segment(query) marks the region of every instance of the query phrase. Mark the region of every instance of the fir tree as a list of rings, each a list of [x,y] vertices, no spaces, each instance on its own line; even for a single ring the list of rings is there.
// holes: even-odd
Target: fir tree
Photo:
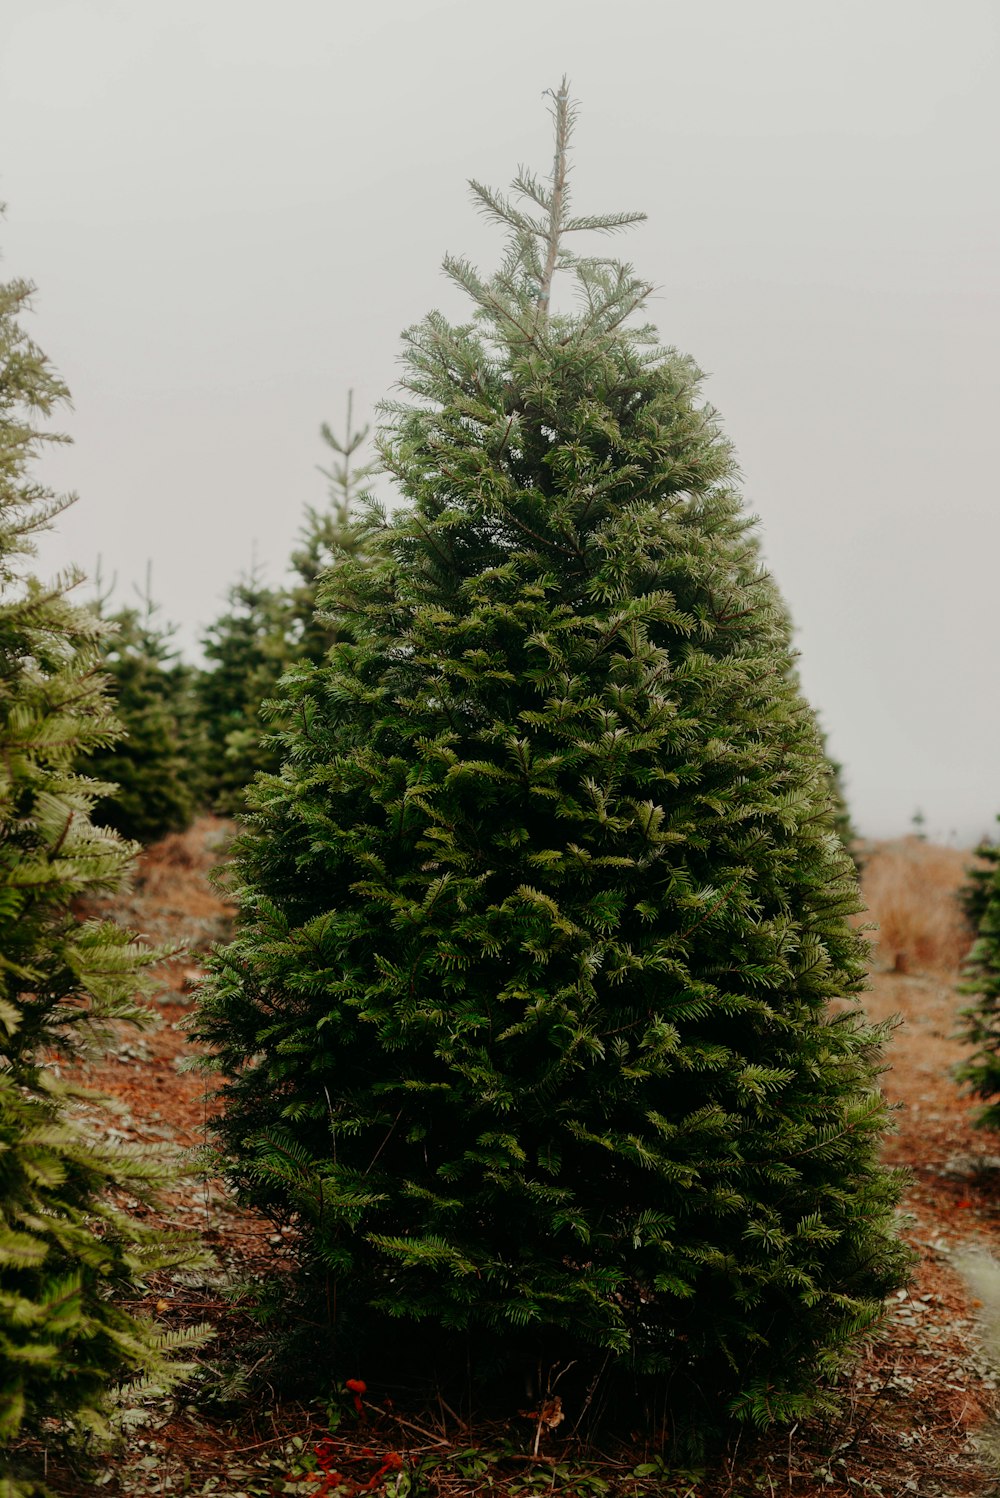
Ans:
[[[209,798],[217,810],[233,813],[243,809],[245,790],[258,772],[274,772],[281,761],[273,715],[278,683],[285,670],[299,661],[320,659],[335,639],[346,637],[344,620],[316,614],[318,584],[323,575],[346,558],[360,556],[370,520],[359,505],[359,486],[376,469],[374,464],[356,465],[356,456],[368,440],[369,428],[353,429],[352,397],[349,393],[344,440],[325,423],[320,432],[337,460],[323,472],[329,483],[329,504],[323,508],[307,507],[305,526],[290,563],[297,577],[288,590],[267,587],[256,565],[229,590],[227,611],[214,622],[202,641],[208,668],[197,678],[196,699],[206,745],[205,768]]]
[[[193,710],[193,672],[181,660],[171,641],[175,630],[159,622],[148,579],[139,607],[129,605],[106,615],[110,626],[104,637],[102,667],[111,680],[123,736],[114,746],[88,756],[88,773],[115,783],[114,788],[97,806],[95,817],[130,839],[148,843],[170,832],[182,830],[190,824],[199,799],[199,754]],[[107,599],[99,599],[98,612],[105,612]]]
[[[844,782],[844,769],[841,763],[829,756],[826,734],[821,732],[824,753],[827,755],[834,828],[850,856],[859,875],[863,868],[859,834],[854,824]]]
[[[974,933],[978,932],[989,904],[992,899],[997,880],[997,870],[1000,863],[1000,843],[985,838],[974,850],[975,863],[966,870],[966,878],[958,893],[959,902],[970,929]]]
[[[391,407],[380,454],[409,504],[367,540],[365,565],[345,561],[320,588],[320,604],[350,620],[351,640],[287,676],[281,774],[257,780],[238,857],[243,909],[238,939],[219,955],[199,1026],[224,1071],[218,1133],[228,1175],[245,1199],[299,1224],[343,1360],[366,1357],[415,1324],[426,1363],[453,1333],[471,1332],[483,1357],[657,1376],[666,1390],[678,1437],[704,1431],[721,1411],[760,1423],[797,1417],[824,1400],[823,1380],[880,1320],[883,1296],[905,1280],[906,1254],[892,1233],[899,1182],[877,1162],[887,1111],[876,1086],[882,1032],[840,1001],[864,989],[866,946],[847,918],[860,907],[854,870],[834,829],[829,763],[794,671],[789,622],[733,485],[734,461],[691,363],[633,320],[650,290],[626,265],[570,253],[571,233],[623,229],[639,215],[573,216],[566,177],[571,110],[564,87],[555,98],[556,154],[549,185],[521,170],[513,201],[473,183],[477,203],[511,235],[501,270],[487,281],[462,259],[445,266],[472,302],[472,320],[457,327],[435,312],[406,334],[406,403]],[[572,278],[578,310],[552,306],[556,272]]]
[[[118,1380],[164,1373],[165,1339],[115,1305],[114,1291],[137,1295],[143,1274],[190,1252],[189,1246],[164,1239],[110,1205],[108,1187],[144,1199],[166,1173],[154,1156],[102,1148],[80,1118],[79,1094],[59,1080],[49,1061],[111,1018],[136,1018],[141,967],[153,957],[115,925],[78,919],[71,908],[79,896],[115,890],[129,866],[132,848],[90,819],[95,799],[106,787],[78,772],[80,755],[105,751],[120,734],[98,669],[106,629],[90,610],[73,607],[66,595],[75,573],[46,588],[24,572],[34,537],[66,504],[33,480],[29,468],[46,442],[63,440],[38,428],[67,392],[19,324],[32,288],[17,280],[0,286],[0,965],[0,1464],[0,1495],[15,1498],[46,1491],[18,1449],[23,1438],[42,1435],[52,1444],[54,1419],[78,1436],[102,1434],[108,1390]]]
[[[978,863],[969,870],[966,883],[958,897],[976,936],[967,960],[962,991],[976,1001],[961,1014],[966,1023],[962,1037],[975,1051],[958,1069],[957,1075],[974,1095],[986,1102],[975,1120],[981,1127],[1000,1129],[1000,845],[985,841],[976,850]]]
[[[210,801],[219,811],[232,812],[242,809],[244,790],[258,771],[274,771],[280,762],[278,750],[268,737],[260,707],[275,695],[280,678],[298,652],[293,640],[294,618],[290,599],[284,592],[266,586],[256,565],[230,589],[227,611],[210,627],[202,642],[208,668],[199,674],[196,687],[199,718],[206,740],[205,774]]]
[[[328,502],[324,508],[307,507],[306,520],[297,549],[292,553],[291,564],[298,577],[291,591],[293,617],[297,620],[298,658],[317,661],[336,640],[346,638],[346,621],[316,614],[318,585],[325,572],[346,559],[361,557],[371,522],[369,512],[361,505],[362,485],[378,470],[375,462],[360,464],[356,461],[369,439],[369,426],[353,429],[353,393],[349,391],[343,440],[324,422],[320,433],[334,456],[330,469],[321,469],[329,483]]]

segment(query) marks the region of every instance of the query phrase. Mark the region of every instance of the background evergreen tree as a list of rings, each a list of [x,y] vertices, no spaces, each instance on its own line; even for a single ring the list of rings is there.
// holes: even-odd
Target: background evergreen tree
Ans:
[[[1000,1128],[1000,845],[985,841],[976,850],[977,864],[970,869],[959,897],[964,911],[976,936],[967,960],[962,991],[976,1000],[962,1015],[965,1025],[962,1039],[975,1048],[973,1055],[958,1068],[957,1075],[986,1106],[980,1110],[976,1122],[986,1128]]]
[[[330,469],[321,469],[329,483],[329,503],[322,508],[308,506],[299,545],[290,557],[295,579],[287,590],[267,588],[256,565],[230,589],[227,611],[212,625],[202,642],[208,668],[200,674],[197,686],[198,715],[206,738],[205,768],[209,798],[218,811],[237,812],[244,808],[244,791],[258,771],[273,772],[280,764],[280,750],[274,736],[273,704],[283,671],[301,660],[320,660],[334,640],[345,637],[345,620],[316,615],[318,582],[330,568],[348,558],[359,557],[372,520],[359,504],[361,485],[376,469],[376,463],[357,464],[357,457],[368,441],[369,427],[353,428],[353,399],[349,392],[344,438],[338,437],[327,423],[320,430],[335,459]]]
[[[190,824],[200,799],[200,766],[204,755],[198,744],[199,729],[194,717],[194,675],[172,644],[173,629],[159,621],[148,583],[138,606],[125,606],[105,615],[110,626],[103,636],[102,667],[112,681],[117,716],[125,733],[115,744],[88,756],[89,774],[116,784],[114,789],[100,801],[94,815],[127,838],[148,843],[171,831],[181,831]],[[107,599],[99,600],[99,612],[106,612]]]
[[[229,812],[242,810],[244,790],[258,771],[273,771],[279,765],[279,750],[269,739],[260,704],[274,696],[280,677],[299,652],[294,637],[295,622],[291,601],[286,592],[266,586],[256,565],[229,590],[227,610],[209,629],[201,642],[208,667],[198,675],[196,691],[199,719],[206,743],[204,762],[208,799],[218,810]]]
[[[346,621],[316,616],[318,584],[324,573],[345,559],[359,557],[372,522],[368,510],[361,507],[360,500],[365,481],[378,471],[376,461],[360,464],[356,461],[368,442],[370,427],[353,428],[353,392],[348,392],[344,439],[339,438],[328,424],[322,424],[321,433],[333,456],[330,468],[321,469],[328,481],[328,504],[322,508],[308,506],[298,548],[292,553],[291,564],[298,577],[291,590],[293,616],[297,622],[298,658],[318,661],[335,640],[345,638]]]
[[[70,907],[81,895],[111,891],[121,883],[133,850],[112,831],[92,824],[91,813],[101,786],[78,771],[81,754],[105,752],[119,734],[99,669],[105,630],[92,611],[73,607],[66,596],[75,574],[46,589],[24,571],[35,533],[66,504],[30,478],[29,467],[46,442],[64,440],[38,427],[67,393],[19,323],[32,288],[19,280],[0,286],[0,1464],[0,1494],[12,1498],[46,1491],[16,1445],[27,1435],[54,1441],[53,1418],[78,1437],[104,1432],[108,1389],[124,1377],[165,1374],[166,1340],[116,1306],[114,1292],[140,1293],[138,1281],[151,1270],[190,1254],[189,1246],[151,1232],[110,1205],[108,1187],[144,1200],[166,1173],[154,1156],[102,1148],[80,1120],[74,1090],[58,1080],[49,1063],[54,1052],[71,1050],[109,1018],[136,1017],[140,968],[155,955],[136,946],[128,933],[111,924],[76,919]]]
[[[320,604],[351,619],[351,640],[286,678],[285,764],[251,791],[252,825],[238,847],[243,911],[238,939],[219,956],[199,1024],[225,1075],[217,1126],[226,1171],[243,1196],[279,1218],[296,1217],[343,1363],[393,1361],[414,1325],[423,1367],[466,1361],[448,1337],[468,1332],[483,1359],[549,1368],[572,1360],[584,1386],[603,1369],[657,1378],[680,1439],[696,1442],[724,1412],[760,1423],[798,1417],[824,1399],[822,1380],[880,1319],[884,1294],[904,1281],[906,1255],[892,1233],[898,1182],[877,1163],[886,1110],[876,1087],[881,1030],[831,1004],[864,988],[866,947],[847,919],[860,907],[853,867],[834,829],[829,761],[794,674],[789,622],[732,483],[735,464],[691,363],[632,321],[650,289],[626,266],[569,252],[572,231],[622,229],[638,215],[573,216],[565,156],[572,116],[565,88],[555,97],[556,153],[551,183],[519,172],[514,202],[473,183],[477,203],[512,236],[500,272],[486,281],[461,259],[445,265],[472,302],[472,321],[456,327],[434,312],[406,335],[408,404],[392,407],[381,456],[410,504],[367,540],[365,565],[345,561],[320,588]],[[552,309],[554,274],[571,274],[579,310]]]
[[[997,880],[997,871],[1000,864],[1000,844],[985,838],[974,850],[975,863],[967,869],[965,881],[958,893],[959,901],[971,931],[978,933],[988,906],[993,898]]]
[[[827,756],[830,782],[830,798],[832,803],[834,828],[855,865],[856,870],[860,873],[863,868],[860,837],[853,821],[845,786],[843,765],[829,755],[826,736],[821,729],[821,736],[824,752]]]

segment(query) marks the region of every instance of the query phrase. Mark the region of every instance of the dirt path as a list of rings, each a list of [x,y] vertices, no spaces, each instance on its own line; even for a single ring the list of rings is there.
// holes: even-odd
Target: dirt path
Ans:
[[[873,1393],[881,1377],[885,1392],[868,1435],[862,1435],[856,1449],[892,1465],[893,1483],[885,1492],[955,1495],[994,1493],[996,1488],[982,1447],[998,1417],[997,1371],[984,1352],[981,1323],[984,1310],[960,1269],[969,1255],[1000,1250],[1000,1160],[1000,1142],[972,1127],[970,1101],[956,1089],[951,1073],[965,1052],[953,1037],[960,1003],[952,978],[877,974],[866,1008],[874,1019],[902,1018],[889,1049],[890,1067],[884,1078],[885,1095],[898,1107],[897,1132],[886,1141],[886,1161],[907,1168],[912,1178],[903,1206],[910,1219],[904,1234],[919,1254],[909,1294],[898,1297],[887,1336],[858,1374]]]
[[[954,972],[877,973],[868,1007],[874,1018],[903,1017],[892,1043],[884,1090],[899,1105],[898,1132],[887,1141],[887,1159],[911,1171],[906,1235],[920,1255],[911,1290],[897,1297],[885,1335],[860,1363],[848,1384],[843,1416],[835,1426],[816,1424],[735,1454],[722,1471],[676,1488],[677,1498],[724,1498],[866,1494],[882,1498],[986,1498],[997,1491],[983,1440],[1000,1420],[996,1372],[983,1351],[979,1326],[985,1310],[957,1267],[969,1250],[1000,1250],[1000,1141],[971,1127],[969,1106],[950,1078],[962,1048],[952,1039],[958,1005]],[[228,834],[224,824],[204,818],[188,833],[168,839],[143,855],[133,892],[116,906],[118,917],[158,943],[184,944],[189,955],[163,965],[148,1031],[123,1033],[116,1045],[87,1078],[126,1110],[109,1126],[124,1137],[197,1148],[206,1140],[203,1080],[178,1068],[189,1048],[179,1026],[188,1014],[201,951],[227,934],[231,913],[207,880]],[[192,1493],[242,1495],[319,1491],[318,1480],[282,1487],[280,1481],[297,1459],[296,1436],[306,1453],[322,1435],[316,1411],[220,1399],[217,1376],[207,1372],[181,1409],[166,1401],[134,1419],[123,1456],[101,1476],[104,1492],[138,1494]],[[219,1258],[218,1273],[151,1285],[147,1305],[169,1325],[208,1317],[219,1327],[219,1340],[204,1360],[221,1362],[246,1333],[246,1324],[222,1294],[224,1279],[273,1271],[273,1254],[281,1249],[267,1225],[233,1207],[219,1185],[192,1179],[166,1203],[169,1218],[200,1230]],[[411,1493],[512,1492],[511,1474],[498,1467],[472,1481],[440,1474]],[[453,1433],[427,1430],[425,1445],[397,1424],[391,1432],[368,1431],[367,1441],[433,1452]],[[98,1491],[64,1473],[49,1474],[56,1493],[67,1495]],[[544,1485],[520,1489],[575,1495],[574,1483],[541,1473]],[[344,1442],[338,1462],[367,1461],[366,1478],[374,1460]],[[606,1469],[610,1493],[636,1491],[614,1475],[628,1468]],[[361,1492],[361,1475],[327,1491]],[[668,1498],[676,1489],[664,1479],[654,1489]]]

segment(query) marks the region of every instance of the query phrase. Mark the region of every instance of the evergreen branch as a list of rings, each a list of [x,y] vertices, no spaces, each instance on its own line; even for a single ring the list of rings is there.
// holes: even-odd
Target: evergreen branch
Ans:
[[[562,226],[562,232],[592,231],[613,233],[646,221],[648,216],[645,212],[621,212],[607,215],[592,215],[573,218],[565,221]]]
[[[522,233],[544,236],[546,231],[545,225],[529,218],[515,209],[509,200],[475,180],[470,178],[469,185],[475,198],[479,201],[480,209],[487,216],[509,225]]]
[[[566,183],[568,166],[567,155],[572,123],[572,112],[568,91],[568,81],[564,76],[558,93],[550,94],[554,101],[555,149],[552,178],[552,190],[547,231],[545,237],[547,252],[536,303],[536,323],[545,322],[549,316],[551,288],[559,250],[560,235],[563,227],[565,211],[568,201]]]

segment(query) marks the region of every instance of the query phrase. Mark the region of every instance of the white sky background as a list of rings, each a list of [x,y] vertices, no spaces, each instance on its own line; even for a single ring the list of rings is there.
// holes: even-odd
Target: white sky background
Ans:
[[[308,503],[323,503],[321,420],[339,429],[349,386],[362,419],[396,380],[400,330],[434,306],[459,317],[463,306],[438,269],[445,250],[494,268],[501,242],[469,205],[467,177],[505,187],[519,162],[546,174],[552,155],[543,91],[567,72],[582,110],[574,147],[577,210],[645,209],[650,222],[613,244],[660,288],[652,309],[663,338],[695,356],[740,456],[749,506],[762,517],[765,552],[796,619],[805,689],[821,711],[861,829],[874,836],[904,831],[919,805],[932,835],[972,841],[1000,809],[1000,501],[996,481],[1000,92],[1000,6],[986,0],[456,0],[0,0],[0,199],[6,201],[2,275],[26,275],[40,287],[31,330],[71,386],[76,404],[64,421],[76,442],[47,461],[45,479],[82,497],[43,546],[42,567],[101,562],[124,598],[153,561],[153,590],[190,654],[253,550],[278,581]]]

